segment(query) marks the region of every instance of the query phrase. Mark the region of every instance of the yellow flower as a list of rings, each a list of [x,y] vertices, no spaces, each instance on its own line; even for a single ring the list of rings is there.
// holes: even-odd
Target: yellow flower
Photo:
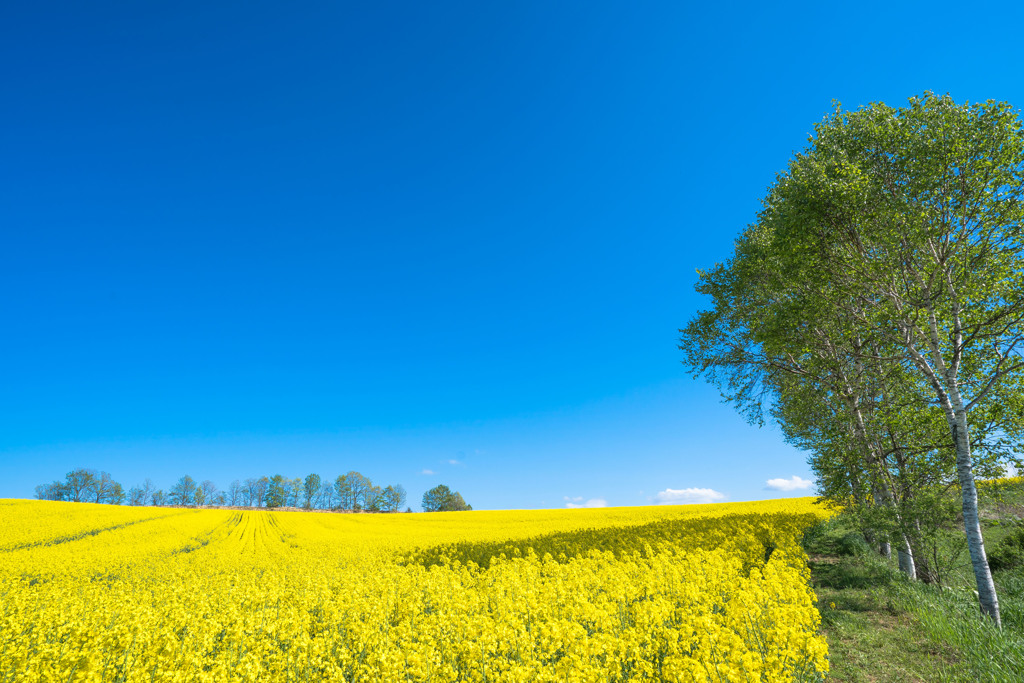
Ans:
[[[796,671],[827,673],[827,645],[817,631],[820,620],[799,538],[805,528],[828,515],[807,499],[702,506],[445,513],[417,515],[335,515],[289,512],[131,508],[37,501],[0,501],[0,592],[6,596],[0,607],[0,677],[28,680],[349,681],[355,679],[427,681],[593,681],[790,680]]]

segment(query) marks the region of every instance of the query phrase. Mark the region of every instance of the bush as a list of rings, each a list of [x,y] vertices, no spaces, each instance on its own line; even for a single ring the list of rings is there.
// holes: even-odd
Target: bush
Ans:
[[[1024,566],[1024,527],[1020,527],[1007,536],[994,547],[988,556],[990,566],[992,570],[1004,570]]]
[[[865,555],[870,553],[870,548],[867,542],[861,534],[856,532],[848,532],[836,539],[836,551],[838,555],[845,556],[858,556]]]

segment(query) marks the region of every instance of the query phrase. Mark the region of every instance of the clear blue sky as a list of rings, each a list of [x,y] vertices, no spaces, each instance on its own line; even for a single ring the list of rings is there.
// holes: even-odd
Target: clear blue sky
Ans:
[[[34,487],[81,465],[107,471],[128,487],[148,476],[165,489],[184,473],[226,487],[232,479],[269,474],[333,476],[355,468],[381,484],[402,483],[415,507],[426,488],[445,482],[478,508],[562,507],[569,503],[648,504],[666,490],[711,489],[729,501],[804,494],[766,489],[769,478],[811,477],[804,455],[783,443],[777,429],[749,427],[709,386],[684,375],[676,333],[703,303],[693,291],[695,270],[728,258],[735,235],[753,218],[767,187],[836,99],[851,109],[875,100],[897,105],[925,90],[951,93],[958,101],[996,99],[1024,106],[1019,4],[905,3],[588,3],[180,2],[3,3],[0,15],[0,497],[30,497]]]

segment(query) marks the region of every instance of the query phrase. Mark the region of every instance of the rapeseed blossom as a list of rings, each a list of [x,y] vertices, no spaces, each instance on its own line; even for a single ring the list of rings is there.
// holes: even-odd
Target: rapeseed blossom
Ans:
[[[0,681],[549,681],[819,681],[829,666],[800,537],[805,528],[826,515],[808,499],[791,500],[699,506],[530,511],[493,511],[407,515],[340,515],[292,512],[134,508],[40,501],[0,501]]]

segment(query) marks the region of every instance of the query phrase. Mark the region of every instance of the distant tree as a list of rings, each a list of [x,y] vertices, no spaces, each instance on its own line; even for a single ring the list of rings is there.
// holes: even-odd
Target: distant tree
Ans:
[[[127,499],[129,506],[140,506],[144,505],[143,498],[143,489],[137,485],[128,490]]]
[[[374,487],[371,480],[360,473],[355,471],[350,471],[347,476],[351,488],[352,502],[352,510],[359,510],[367,508],[371,502]]]
[[[163,506],[167,504],[167,494],[163,490],[159,489],[152,493],[151,500],[151,504],[154,506]]]
[[[227,501],[226,496],[224,492],[218,492],[214,500],[214,504],[221,506],[227,506]]]
[[[112,490],[115,483],[110,474],[106,472],[102,472],[97,475],[93,475],[91,484],[88,490],[91,501],[95,503],[101,503],[108,502],[108,498]]]
[[[446,502],[450,497],[452,492],[447,486],[442,484],[435,487],[424,493],[421,503],[422,508],[426,512],[431,512],[440,511]]]
[[[276,474],[270,478],[266,488],[265,499],[266,508],[275,508],[285,506],[287,502],[286,478],[279,474]]]
[[[168,498],[170,504],[186,506],[194,505],[196,496],[197,484],[189,475],[185,475],[171,488]]]
[[[292,507],[300,507],[304,489],[304,482],[302,478],[293,478],[288,480],[288,504]]]
[[[194,505],[198,506],[202,506],[206,504],[206,498],[204,490],[201,487],[197,487],[194,494],[193,501]]]
[[[231,506],[238,506],[243,499],[244,489],[240,481],[236,479],[237,480],[232,481],[229,487],[226,498],[227,500],[227,504]]]
[[[317,507],[328,510],[333,509],[334,504],[335,490],[334,486],[329,481],[322,483],[317,499]]]
[[[257,506],[262,507],[265,505],[265,498],[270,481],[268,477],[264,476],[256,480],[256,497],[255,501]]]
[[[386,503],[384,499],[383,489],[375,485],[371,485],[364,494],[364,509],[371,512],[382,512]]]
[[[101,472],[96,481],[94,493],[94,501],[100,503],[109,503],[116,504],[115,499],[119,494],[123,501],[124,493],[122,485],[115,481],[109,473],[105,472]]]
[[[59,481],[55,481],[49,484],[44,484],[37,486],[35,490],[37,499],[41,500],[62,501],[68,499],[68,490],[64,483]]]
[[[334,486],[334,494],[337,507],[344,510],[350,510],[354,508],[354,503],[352,487],[348,475],[339,475],[335,481]]]
[[[460,493],[451,491],[447,486],[442,484],[431,489],[424,494],[422,501],[422,506],[425,512],[448,511],[459,511],[472,510],[472,507],[466,503]]]
[[[319,493],[321,488],[321,476],[315,473],[311,473],[305,477],[303,484],[303,507],[308,509],[313,508],[314,500]]]
[[[202,492],[205,504],[215,504],[215,502],[218,490],[215,484],[210,480],[204,480],[199,486],[199,488]]]
[[[407,502],[407,492],[401,484],[397,484],[392,487],[391,501],[392,505],[392,510],[396,512]]]
[[[368,509],[374,512],[391,512],[391,502],[388,496],[389,490],[394,490],[391,485],[384,487],[374,486],[372,494],[372,502],[368,505]]]
[[[68,497],[67,499],[74,502],[80,502],[87,497],[90,493],[94,484],[96,474],[94,470],[84,468],[80,468],[67,473],[64,485],[67,491]]]
[[[106,502],[116,505],[119,505],[123,503],[125,498],[125,493],[121,484],[117,482],[113,482],[110,487],[106,497]]]
[[[467,503],[459,492],[454,492],[444,511],[470,511],[474,508]]]
[[[141,486],[142,496],[140,505],[144,506],[149,504],[152,495],[155,490],[155,487],[151,479],[146,478]]]
[[[246,506],[253,506],[257,504],[256,502],[258,498],[257,494],[259,489],[259,479],[250,477],[245,480],[244,488],[245,500]]]
[[[406,492],[401,485],[392,486],[390,485],[381,490],[379,507],[381,511],[388,512],[398,512],[406,501]]]

